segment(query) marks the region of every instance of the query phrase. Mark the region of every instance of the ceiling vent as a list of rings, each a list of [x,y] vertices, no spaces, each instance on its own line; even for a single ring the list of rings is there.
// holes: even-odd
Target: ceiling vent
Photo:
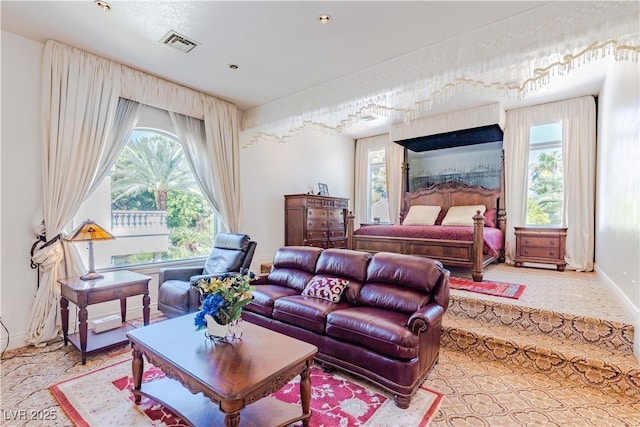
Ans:
[[[189,52],[199,44],[191,40],[184,36],[179,34],[174,31],[170,31],[159,41],[164,44],[172,47],[185,53]]]

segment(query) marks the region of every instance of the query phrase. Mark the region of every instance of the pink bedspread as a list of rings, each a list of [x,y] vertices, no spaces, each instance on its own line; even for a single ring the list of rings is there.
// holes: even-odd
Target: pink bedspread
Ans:
[[[473,241],[473,227],[459,226],[403,226],[381,225],[379,226],[369,226],[361,227],[354,231],[354,236],[377,236],[407,238],[452,240],[463,241]],[[497,228],[488,227],[484,227],[483,232],[484,243],[483,248],[483,253],[488,255],[498,257],[500,249],[503,249],[503,238],[501,230]]]

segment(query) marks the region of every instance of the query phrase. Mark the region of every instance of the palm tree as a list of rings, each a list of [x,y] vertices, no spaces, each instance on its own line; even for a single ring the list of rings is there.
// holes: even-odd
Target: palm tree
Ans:
[[[148,191],[153,193],[157,210],[167,210],[167,193],[172,190],[191,192],[197,192],[197,187],[183,151],[179,143],[169,138],[159,135],[155,135],[151,137],[143,137],[129,141],[116,163],[114,172],[112,176],[112,192],[114,201],[125,196],[133,195]]]
[[[532,193],[532,199],[548,217],[549,224],[555,224],[561,222],[563,190],[563,175],[561,155],[559,151],[555,150],[548,152],[544,152],[540,154],[536,162],[530,165],[531,185],[529,189]]]

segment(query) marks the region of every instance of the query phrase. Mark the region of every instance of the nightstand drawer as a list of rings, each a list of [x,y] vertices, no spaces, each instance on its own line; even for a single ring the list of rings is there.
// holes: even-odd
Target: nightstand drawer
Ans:
[[[559,259],[559,250],[557,247],[553,248],[554,247],[522,247],[520,251],[520,256],[530,257],[550,259]]]
[[[559,238],[555,237],[522,237],[521,240],[522,240],[521,245],[524,247],[553,247],[558,248],[560,244]]]

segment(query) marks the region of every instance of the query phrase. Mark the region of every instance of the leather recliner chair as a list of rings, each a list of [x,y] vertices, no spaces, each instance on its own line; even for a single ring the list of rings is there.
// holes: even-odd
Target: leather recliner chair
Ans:
[[[257,243],[251,240],[247,234],[227,233],[219,233],[215,239],[214,246],[205,263],[204,267],[181,267],[160,269],[159,274],[158,309],[168,317],[175,317],[197,311],[200,305],[200,294],[197,289],[191,286],[191,282],[203,277],[216,275],[227,272],[239,272],[250,267]]]

